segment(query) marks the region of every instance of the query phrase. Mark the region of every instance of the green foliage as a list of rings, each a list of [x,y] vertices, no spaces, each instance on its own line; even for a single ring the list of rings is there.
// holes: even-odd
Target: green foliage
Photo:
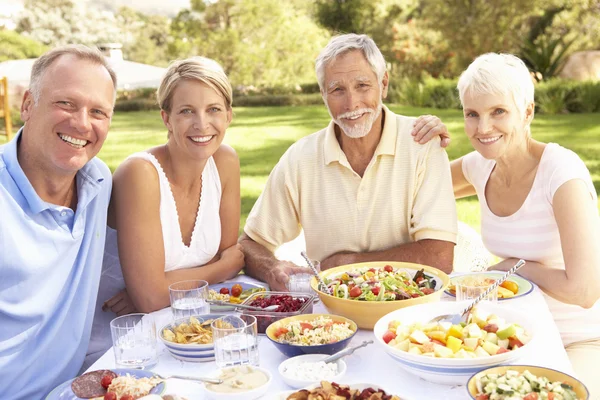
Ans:
[[[8,60],[36,58],[40,56],[46,49],[44,45],[32,39],[25,37],[14,31],[6,30],[0,30],[0,43],[3,43],[0,47],[0,62]]]
[[[541,113],[553,115],[567,112],[567,106],[572,87],[569,82],[567,82],[557,79],[556,79],[543,82],[537,85],[535,94],[536,102],[536,106]]]
[[[395,24],[392,30],[394,34],[393,48],[394,74],[400,76],[420,79],[425,75],[436,77],[444,75],[453,75],[455,53],[452,51],[449,43],[440,32],[425,26],[422,21],[418,21],[414,19],[405,24]]]
[[[276,95],[259,95],[239,96],[234,98],[234,105],[242,107],[273,106],[299,106],[323,104],[323,100],[320,94],[316,94],[298,94]]]
[[[273,86],[277,84],[295,84],[301,82],[314,81],[314,60],[328,39],[327,33],[316,25],[307,13],[291,4],[283,3],[277,0],[219,0],[212,2],[206,2],[206,9],[201,13],[190,10],[183,11],[172,21],[171,30],[174,39],[169,45],[172,58],[196,55],[202,55],[216,60],[222,64],[234,86]]]
[[[155,99],[137,98],[133,99],[127,99],[117,100],[114,110],[116,112],[124,112],[143,111],[147,111],[152,110],[159,111],[160,109]]]
[[[531,70],[535,72],[534,76],[538,81],[550,79],[558,76],[562,69],[567,59],[569,49],[575,41],[573,39],[565,43],[562,37],[554,38],[549,38],[546,36],[541,36],[534,42],[525,40],[521,50],[521,57]]]
[[[456,54],[458,71],[464,70],[476,56],[488,52],[507,52],[514,53],[519,47],[521,40],[529,30],[529,22],[530,16],[538,13],[544,0],[429,0],[425,0],[422,15],[423,20],[429,28],[439,31],[450,44],[452,49]]]
[[[121,7],[116,14],[116,21],[121,33],[124,57],[129,60],[136,62],[160,66],[166,66],[170,58],[168,53],[170,36],[170,23],[167,17],[156,15],[146,15],[127,7]]]
[[[427,78],[422,81],[408,78],[404,78],[391,82],[389,93],[389,100],[395,102],[416,107],[429,107],[441,109],[456,109],[460,108],[458,93],[456,89],[457,80]]]
[[[319,24],[332,32],[349,33],[360,33],[364,32],[366,23],[365,18],[365,10],[375,3],[367,0],[318,0],[315,2],[316,12],[316,18]]]
[[[571,93],[570,100],[567,105],[568,111],[576,113],[585,113],[600,112],[600,82],[586,81],[588,82],[571,82]]]

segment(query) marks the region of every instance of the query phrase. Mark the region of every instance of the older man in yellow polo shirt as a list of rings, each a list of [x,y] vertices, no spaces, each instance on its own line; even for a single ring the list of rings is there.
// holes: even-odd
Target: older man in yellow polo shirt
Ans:
[[[457,217],[447,154],[440,145],[439,132],[431,129],[432,140],[424,145],[417,143],[411,134],[415,122],[414,118],[396,115],[381,103],[387,94],[389,81],[384,58],[372,39],[365,35],[348,34],[333,38],[317,58],[316,71],[323,98],[333,119],[327,128],[299,140],[288,149],[271,173],[264,190],[249,215],[240,242],[244,249],[247,274],[267,282],[273,290],[284,290],[289,274],[297,272],[297,266],[290,262],[277,260],[272,253],[277,247],[297,237],[303,228],[309,257],[321,260],[322,269],[350,263],[374,261],[408,261],[432,266],[451,273],[457,230]]]

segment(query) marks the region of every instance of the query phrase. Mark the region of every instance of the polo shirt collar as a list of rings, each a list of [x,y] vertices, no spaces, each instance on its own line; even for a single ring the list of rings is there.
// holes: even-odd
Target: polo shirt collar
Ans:
[[[6,167],[29,206],[33,213],[38,213],[50,208],[59,207],[44,201],[37,193],[22,169],[18,161],[17,152],[17,148],[24,128],[22,127],[11,141],[5,145],[4,155],[3,156]],[[104,177],[98,167],[90,161],[76,174],[78,193],[78,210],[85,207],[100,191]]]
[[[390,155],[394,156],[396,151],[397,128],[395,115],[384,105],[382,107],[382,112],[385,116],[385,120],[380,141],[374,154],[375,157],[379,155]],[[329,164],[333,162],[341,162],[347,159],[340,146],[335,133],[335,122],[332,120],[326,129],[324,144],[324,156],[325,164]]]

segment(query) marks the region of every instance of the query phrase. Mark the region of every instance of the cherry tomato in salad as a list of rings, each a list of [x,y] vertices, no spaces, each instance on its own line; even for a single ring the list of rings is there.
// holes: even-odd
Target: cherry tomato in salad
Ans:
[[[389,330],[385,332],[382,338],[383,341],[387,344],[393,339],[395,339],[396,335],[396,333]]]
[[[305,329],[311,330],[313,329],[313,325],[309,323],[301,322],[300,324],[302,331],[307,330]]]
[[[389,272],[389,273],[393,272],[393,267],[391,265],[388,265],[384,266],[384,271]]]
[[[376,286],[371,289],[373,294],[377,296],[378,294],[379,296],[380,291],[380,287],[379,287]]]
[[[539,398],[537,393],[531,393],[522,398],[524,399],[522,400],[538,400],[538,398]]]
[[[489,400],[489,395],[487,394],[479,394],[481,395],[477,395],[476,400]]]
[[[421,291],[426,295],[428,295],[434,293],[434,289],[428,288],[422,288]]]
[[[224,287],[222,288],[221,288],[219,292],[221,293],[219,294],[228,295],[229,293],[229,289],[225,287]]]
[[[357,297],[361,295],[362,294],[362,290],[358,286],[354,286],[350,291],[349,293],[350,297]]]
[[[555,398],[555,394],[553,392],[549,392],[548,395],[548,400],[554,400]]]
[[[126,394],[122,396],[121,396],[120,400],[134,400],[134,397],[132,395]]]
[[[101,379],[101,384],[103,388],[108,389],[112,381],[112,376],[108,375],[103,375]]]
[[[236,284],[232,286],[231,291],[231,296],[235,297],[239,297],[241,294],[243,290],[241,285],[240,284]]]
[[[417,284],[418,284],[424,280],[425,279],[421,276],[420,276],[418,277],[414,280]]]
[[[284,335],[290,331],[282,326],[275,331],[274,336],[277,338],[282,335]]]
[[[376,273],[376,270],[373,268],[371,268],[367,271],[369,272]]]
[[[106,400],[117,400],[117,396],[116,393],[112,392],[109,392],[105,394],[103,399]]]

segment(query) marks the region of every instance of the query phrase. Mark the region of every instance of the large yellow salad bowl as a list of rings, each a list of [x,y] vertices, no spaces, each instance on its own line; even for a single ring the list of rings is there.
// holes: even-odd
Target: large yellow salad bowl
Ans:
[[[434,293],[419,297],[401,300],[387,301],[363,301],[341,298],[330,295],[318,290],[318,282],[314,276],[311,282],[311,287],[316,292],[327,309],[332,314],[341,315],[351,319],[362,329],[372,329],[377,321],[383,316],[397,309],[414,305],[439,301],[444,291],[449,286],[449,276],[436,268],[418,264],[402,262],[380,261],[378,262],[368,262],[344,265],[333,268],[320,272],[319,276],[324,280],[339,276],[346,272],[365,267],[378,269],[389,265],[396,269],[404,270],[412,277],[421,269],[428,275],[433,276],[436,282]]]

